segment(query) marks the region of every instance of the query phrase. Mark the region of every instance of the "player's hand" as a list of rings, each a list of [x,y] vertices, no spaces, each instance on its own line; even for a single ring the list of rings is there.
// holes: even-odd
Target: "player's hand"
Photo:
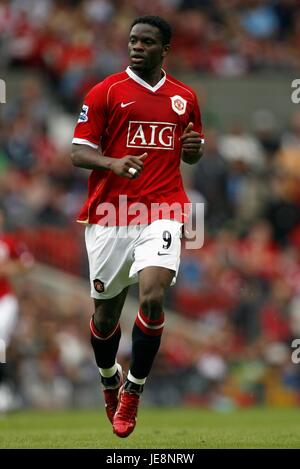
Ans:
[[[111,165],[111,169],[116,175],[125,177],[130,179],[134,179],[138,177],[141,173],[143,169],[144,165],[144,161],[148,154],[144,152],[143,154],[136,156],[129,155],[119,159],[114,160]],[[128,171],[132,168],[136,170],[135,175]]]
[[[179,139],[182,141],[182,149],[186,155],[193,155],[199,153],[203,140],[200,134],[200,133],[197,132],[193,130],[194,124],[190,122]]]

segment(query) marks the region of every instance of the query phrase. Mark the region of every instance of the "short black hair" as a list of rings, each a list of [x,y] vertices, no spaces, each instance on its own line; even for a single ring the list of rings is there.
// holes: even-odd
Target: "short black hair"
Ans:
[[[172,35],[172,29],[170,25],[167,21],[162,18],[158,16],[154,16],[148,15],[147,16],[143,16],[139,17],[136,18],[131,25],[130,30],[137,24],[148,24],[155,27],[159,29],[161,34],[162,40],[162,44],[165,45],[170,43]]]

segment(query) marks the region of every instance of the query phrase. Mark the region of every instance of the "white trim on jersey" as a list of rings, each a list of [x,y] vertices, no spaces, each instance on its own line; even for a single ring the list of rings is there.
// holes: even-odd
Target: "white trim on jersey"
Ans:
[[[128,66],[126,69],[126,72],[129,76],[131,78],[139,84],[144,87],[148,89],[153,92],[157,91],[165,82],[166,80],[166,74],[164,70],[162,70],[163,74],[163,76],[161,80],[154,86],[152,86],[135,74],[132,69]]]
[[[99,148],[97,147],[99,146],[85,139],[77,138],[73,138],[72,143],[75,144],[83,144],[91,147],[95,149]]]

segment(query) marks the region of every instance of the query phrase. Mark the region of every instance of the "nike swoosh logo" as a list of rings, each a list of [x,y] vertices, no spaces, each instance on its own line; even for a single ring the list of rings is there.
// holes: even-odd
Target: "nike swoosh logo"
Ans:
[[[160,256],[170,255],[170,253],[164,253],[158,252],[157,254]]]
[[[121,108],[124,108],[136,102],[134,101],[126,103],[121,102],[123,103],[121,103]]]

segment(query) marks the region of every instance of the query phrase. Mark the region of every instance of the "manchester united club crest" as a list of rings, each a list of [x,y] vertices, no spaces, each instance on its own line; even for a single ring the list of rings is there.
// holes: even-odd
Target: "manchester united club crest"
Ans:
[[[185,113],[186,109],[187,102],[185,99],[178,95],[176,95],[170,98],[172,103],[172,108],[178,115],[182,115]]]
[[[97,279],[96,279],[93,281],[95,290],[99,293],[105,292],[104,291],[104,284],[101,280]]]

